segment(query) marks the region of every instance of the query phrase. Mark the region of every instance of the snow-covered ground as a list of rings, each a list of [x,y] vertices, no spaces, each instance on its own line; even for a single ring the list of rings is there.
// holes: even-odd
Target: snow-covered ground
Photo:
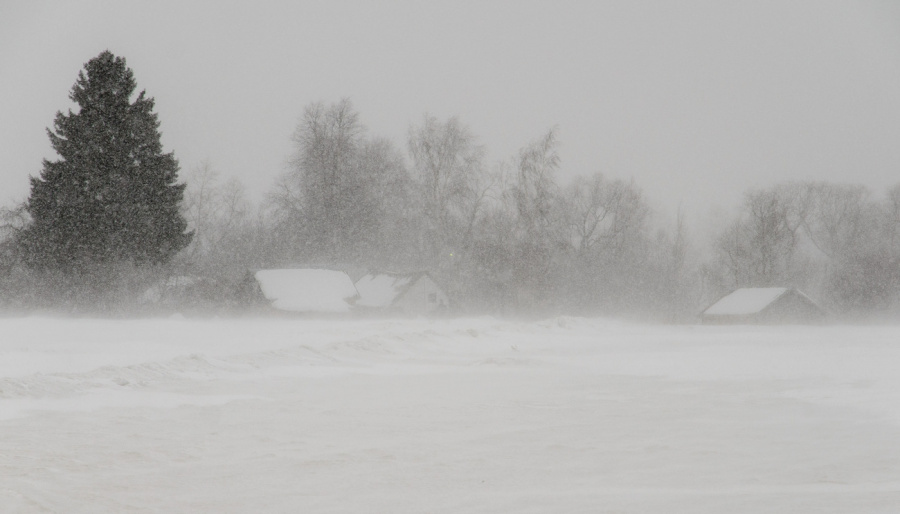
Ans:
[[[647,327],[602,320],[564,318],[521,324],[487,318],[454,320],[227,320],[105,321],[100,320],[0,319],[0,513],[137,513],[384,512],[388,513],[527,512],[705,513],[900,512],[900,327]]]

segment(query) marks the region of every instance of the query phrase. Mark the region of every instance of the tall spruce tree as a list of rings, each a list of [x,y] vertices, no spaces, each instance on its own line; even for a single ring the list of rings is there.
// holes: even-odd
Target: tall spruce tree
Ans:
[[[31,177],[31,193],[26,206],[33,222],[22,234],[21,246],[27,263],[35,268],[65,271],[117,262],[128,262],[139,266],[165,263],[190,242],[193,233],[186,233],[187,224],[179,211],[185,185],[177,183],[178,164],[173,153],[163,153],[157,116],[153,111],[154,101],[142,91],[131,101],[136,85],[132,70],[127,68],[125,59],[105,51],[85,64],[68,97],[80,107],[79,112],[57,113],[53,131],[47,130],[53,148],[60,157],[55,161],[44,160],[40,177]]]

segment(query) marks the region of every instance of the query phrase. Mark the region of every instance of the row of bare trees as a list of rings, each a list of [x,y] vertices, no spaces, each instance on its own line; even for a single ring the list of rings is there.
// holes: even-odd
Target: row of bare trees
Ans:
[[[584,313],[617,310],[658,310],[671,304],[685,266],[672,262],[685,240],[650,232],[650,209],[635,184],[598,175],[580,178],[563,187],[556,179],[561,163],[554,129],[526,145],[510,160],[489,165],[476,136],[456,118],[441,120],[429,114],[409,129],[405,153],[388,140],[368,135],[349,100],[328,105],[317,103],[307,106],[294,135],[296,151],[289,170],[280,176],[263,205],[252,209],[238,182],[221,180],[208,163],[186,175],[185,215],[196,235],[180,258],[181,266],[221,282],[232,282],[248,269],[275,266],[319,266],[361,270],[429,270],[447,289],[460,309],[468,312],[523,313],[575,311]]]
[[[691,320],[704,305],[737,287],[798,286],[836,313],[858,316],[895,311],[900,300],[900,185],[891,190],[886,200],[878,200],[863,186],[820,183],[790,183],[748,193],[737,216],[719,233],[707,235],[713,244],[705,251],[704,238],[691,233],[680,211],[673,221],[658,218],[635,183],[596,174],[559,182],[561,161],[555,129],[547,131],[506,160],[489,164],[475,134],[456,118],[442,120],[428,114],[410,128],[403,150],[389,140],[368,134],[350,100],[330,104],[314,103],[305,109],[293,137],[296,151],[290,166],[259,205],[250,201],[239,180],[223,180],[209,162],[183,174],[186,187],[182,211],[194,234],[191,242],[160,275],[200,277],[206,286],[202,296],[188,299],[217,305],[253,269],[284,266],[329,267],[355,272],[374,269],[393,271],[428,270],[445,288],[462,313],[632,315],[663,320]],[[15,253],[0,243],[0,288],[7,292],[28,287],[28,278],[16,273]],[[28,223],[21,208],[4,211],[7,234]]]

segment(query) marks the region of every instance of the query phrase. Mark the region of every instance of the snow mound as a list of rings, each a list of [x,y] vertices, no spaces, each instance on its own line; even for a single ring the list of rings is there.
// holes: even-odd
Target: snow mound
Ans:
[[[357,290],[348,275],[338,271],[314,269],[276,269],[257,271],[255,276],[266,299],[272,302],[273,307],[284,311],[318,313],[339,313],[348,312],[353,302],[358,296]]]

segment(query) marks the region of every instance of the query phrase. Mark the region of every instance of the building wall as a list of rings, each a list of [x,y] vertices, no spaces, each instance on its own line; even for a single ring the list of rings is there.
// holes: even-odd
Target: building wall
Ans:
[[[395,301],[395,306],[400,312],[410,315],[426,315],[445,310],[449,308],[449,300],[446,295],[428,275],[422,275],[402,296]]]

